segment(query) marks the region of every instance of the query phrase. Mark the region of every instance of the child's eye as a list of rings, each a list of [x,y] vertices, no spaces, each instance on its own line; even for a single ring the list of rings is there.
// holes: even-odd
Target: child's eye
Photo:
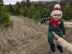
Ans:
[[[56,16],[58,15],[53,15]]]
[[[60,16],[61,16],[61,14],[57,15]]]
[[[56,14],[53,16],[61,16],[61,14]]]

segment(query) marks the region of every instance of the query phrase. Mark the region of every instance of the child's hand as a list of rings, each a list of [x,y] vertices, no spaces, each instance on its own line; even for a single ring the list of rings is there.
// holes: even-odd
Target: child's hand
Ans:
[[[40,22],[39,24],[41,24]]]
[[[41,23],[38,24],[41,25]]]
[[[67,35],[63,35],[63,38],[67,37],[65,36]]]
[[[53,31],[52,32],[54,35],[54,37],[57,41],[59,37],[54,31]]]

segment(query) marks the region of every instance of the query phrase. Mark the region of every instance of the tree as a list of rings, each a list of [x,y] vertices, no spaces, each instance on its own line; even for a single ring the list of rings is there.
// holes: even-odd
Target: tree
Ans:
[[[3,4],[3,0],[0,0],[0,6],[4,5]]]
[[[63,0],[67,3],[66,4],[67,7],[71,5],[72,0]]]
[[[20,7],[20,5],[19,1],[17,1],[16,6]]]
[[[30,0],[26,0],[27,7],[28,6],[30,6]]]
[[[27,3],[30,3],[30,0],[26,0]]]
[[[25,7],[26,3],[25,1],[21,1],[20,3],[20,7]]]
[[[63,11],[64,7],[65,9],[66,3],[65,1],[61,1],[60,4]]]
[[[12,5],[10,3],[8,7],[9,12],[11,12],[13,14],[15,12]]]

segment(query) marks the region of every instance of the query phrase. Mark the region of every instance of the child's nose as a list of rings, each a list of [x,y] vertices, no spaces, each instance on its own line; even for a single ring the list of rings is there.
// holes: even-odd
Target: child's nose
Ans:
[[[55,16],[58,18],[60,16]]]

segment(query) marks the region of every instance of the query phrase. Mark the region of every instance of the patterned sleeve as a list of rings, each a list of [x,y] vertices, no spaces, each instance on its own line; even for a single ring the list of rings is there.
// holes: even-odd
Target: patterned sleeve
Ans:
[[[42,19],[40,23],[43,24],[45,21],[50,19],[50,17]]]

